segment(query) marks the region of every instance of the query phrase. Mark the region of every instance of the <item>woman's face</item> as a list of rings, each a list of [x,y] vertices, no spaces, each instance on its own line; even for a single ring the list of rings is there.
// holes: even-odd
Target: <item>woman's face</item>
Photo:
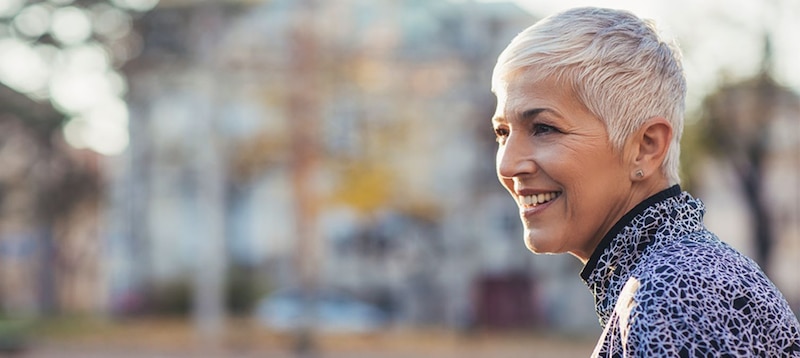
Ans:
[[[498,142],[496,162],[498,178],[516,201],[524,228],[525,245],[532,251],[538,253],[571,253],[583,261],[587,261],[600,240],[621,217],[637,203],[632,202],[630,168],[625,164],[626,150],[614,150],[609,140],[604,124],[576,99],[572,90],[551,79],[532,81],[528,71],[512,76],[502,87],[496,89],[498,103],[493,122]]]

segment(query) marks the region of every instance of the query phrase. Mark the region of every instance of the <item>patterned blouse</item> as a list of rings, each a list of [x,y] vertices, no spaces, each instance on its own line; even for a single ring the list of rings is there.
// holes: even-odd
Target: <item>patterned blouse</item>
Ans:
[[[703,204],[676,185],[649,198],[627,213],[602,240],[581,273],[582,278],[594,295],[597,315],[604,330],[592,356],[602,357],[800,357],[800,324],[782,295],[754,262],[720,240],[703,226],[702,219],[705,210]]]

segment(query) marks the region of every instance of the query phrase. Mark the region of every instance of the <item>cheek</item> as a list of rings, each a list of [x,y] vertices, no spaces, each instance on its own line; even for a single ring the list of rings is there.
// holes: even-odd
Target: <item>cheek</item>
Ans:
[[[557,180],[564,180],[568,182],[582,171],[585,166],[592,163],[586,158],[592,154],[578,150],[573,146],[560,145],[558,146],[540,146],[534,155],[534,159],[540,170],[544,172],[549,176]]]
[[[588,145],[585,143],[576,143],[575,145],[563,148],[561,150],[562,158],[565,167],[571,167],[572,170],[587,173],[601,173],[616,167],[617,159],[609,151],[605,146],[595,145]]]
[[[566,189],[569,201],[583,202],[588,194],[591,197],[604,191],[610,180],[609,175],[616,177],[616,173],[619,169],[615,159],[609,157],[603,148],[576,144],[577,145],[566,146],[540,151],[538,157],[541,168],[549,176]]]

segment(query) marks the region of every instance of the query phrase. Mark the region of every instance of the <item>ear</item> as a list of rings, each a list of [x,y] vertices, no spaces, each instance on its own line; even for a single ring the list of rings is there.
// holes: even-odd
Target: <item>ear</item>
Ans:
[[[661,166],[668,152],[673,135],[673,129],[671,123],[663,117],[654,117],[647,120],[641,128],[635,132],[631,139],[632,159],[632,169],[630,174],[633,181],[640,181],[653,176],[661,175]]]

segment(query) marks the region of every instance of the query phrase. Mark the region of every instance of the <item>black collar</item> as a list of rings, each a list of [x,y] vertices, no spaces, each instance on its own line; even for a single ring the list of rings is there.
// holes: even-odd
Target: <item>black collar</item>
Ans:
[[[592,255],[581,272],[581,277],[586,281],[588,281],[597,264],[598,261],[603,253],[622,229],[629,225],[632,220],[643,212],[649,207],[659,202],[678,195],[682,192],[681,187],[677,184],[646,199],[637,205],[623,216],[602,239],[594,250]]]

